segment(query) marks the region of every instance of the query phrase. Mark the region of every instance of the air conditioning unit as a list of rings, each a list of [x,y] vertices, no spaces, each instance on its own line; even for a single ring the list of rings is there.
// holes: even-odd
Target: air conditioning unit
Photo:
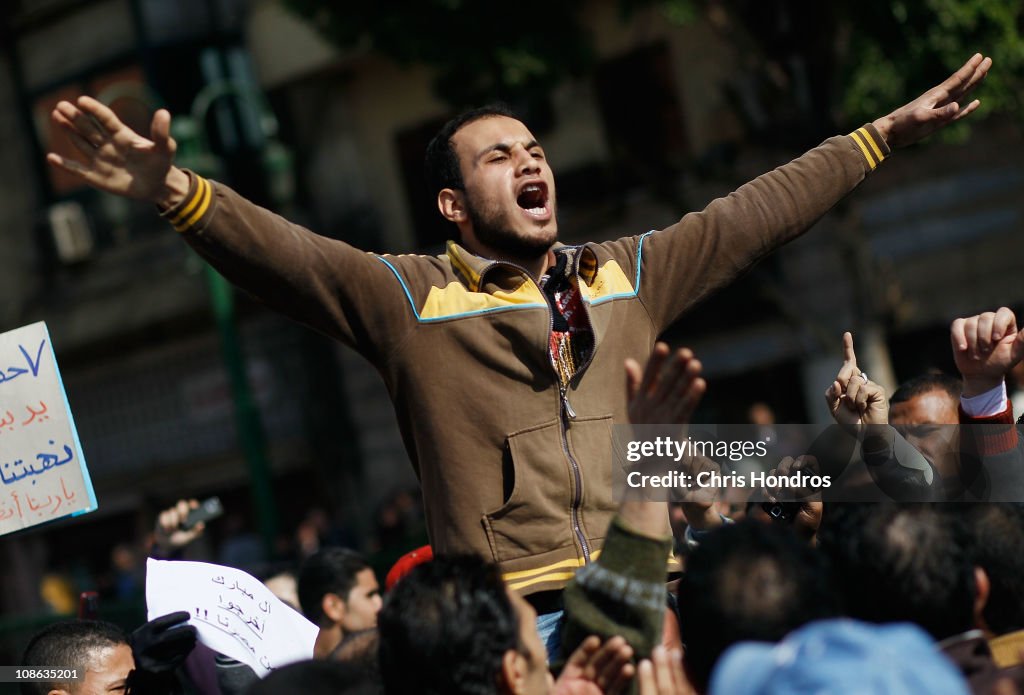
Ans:
[[[59,260],[66,264],[74,264],[88,259],[92,254],[94,246],[93,234],[85,211],[80,203],[73,201],[66,201],[52,205],[48,211],[48,217],[49,225]]]

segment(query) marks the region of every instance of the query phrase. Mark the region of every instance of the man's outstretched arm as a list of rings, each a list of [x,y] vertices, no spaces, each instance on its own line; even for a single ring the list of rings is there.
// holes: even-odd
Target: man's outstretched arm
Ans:
[[[703,211],[685,215],[677,224],[644,237],[638,272],[640,295],[658,333],[692,305],[732,281],[768,253],[804,233],[897,148],[909,145],[974,112],[980,102],[969,97],[991,68],[991,60],[977,53],[949,78],[916,99],[848,135],[833,137],[795,160],[749,182],[727,196],[713,201]]]
[[[349,344],[376,361],[384,360],[411,325],[412,313],[395,271],[379,259],[336,240],[321,237],[247,201],[227,187],[173,166],[176,144],[170,133],[170,113],[161,109],[153,116],[148,139],[122,123],[111,109],[91,97],[82,96],[73,103],[61,100],[50,115],[77,150],[74,158],[49,153],[47,162],[77,176],[98,190],[154,203],[184,239],[230,281],[289,317]]]

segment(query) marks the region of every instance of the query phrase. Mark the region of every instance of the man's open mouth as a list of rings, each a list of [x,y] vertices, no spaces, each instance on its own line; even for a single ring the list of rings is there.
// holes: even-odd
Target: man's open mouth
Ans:
[[[535,216],[542,216],[548,213],[548,193],[546,184],[542,182],[536,183],[528,183],[522,187],[517,196],[517,204],[528,213]]]

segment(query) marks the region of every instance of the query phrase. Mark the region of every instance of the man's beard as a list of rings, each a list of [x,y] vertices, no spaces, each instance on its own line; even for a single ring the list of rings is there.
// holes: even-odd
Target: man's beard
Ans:
[[[522,237],[510,229],[511,225],[507,224],[503,213],[491,214],[484,213],[472,205],[467,205],[467,213],[472,224],[474,234],[478,241],[490,249],[512,259],[532,260],[545,255],[557,238],[557,233],[553,232],[547,237]]]

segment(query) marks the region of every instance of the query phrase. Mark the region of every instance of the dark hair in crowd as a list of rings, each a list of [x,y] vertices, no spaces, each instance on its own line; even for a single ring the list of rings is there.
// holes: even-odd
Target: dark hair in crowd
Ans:
[[[356,586],[358,573],[370,568],[364,557],[355,551],[342,548],[330,547],[319,550],[304,561],[299,570],[297,585],[297,591],[303,614],[313,623],[321,627],[325,618],[322,607],[322,598],[329,593],[334,593],[347,602],[349,593]]]
[[[776,642],[794,629],[813,620],[836,616],[838,611],[821,558],[788,528],[748,520],[721,527],[708,535],[687,559],[687,566],[678,590],[681,639],[686,646],[686,668],[698,691],[706,691],[715,663],[725,650],[737,642],[749,640]]]
[[[958,403],[963,387],[960,379],[941,373],[927,373],[912,378],[900,384],[890,399],[890,405],[905,402],[935,390],[943,392]]]
[[[938,640],[964,632],[973,627],[973,607],[976,591],[973,564],[969,549],[969,536],[963,509],[935,504],[839,504],[831,506],[819,533],[819,548],[828,559],[847,612],[853,617],[876,623],[907,621],[916,623]]]
[[[496,692],[503,655],[510,649],[519,649],[518,620],[497,567],[475,556],[450,556],[417,566],[388,593],[378,620],[380,639],[380,668],[387,693],[415,693],[423,695],[492,695]]]
[[[327,659],[347,664],[359,670],[366,675],[367,679],[377,683],[381,683],[379,668],[379,630],[375,627],[346,633],[341,641],[329,655]]]
[[[22,657],[21,666],[28,668],[49,668],[71,666],[82,669],[94,663],[96,652],[128,643],[128,637],[122,629],[108,622],[89,620],[72,620],[54,623],[37,632],[30,640]],[[45,695],[52,689],[72,690],[72,682],[51,681],[47,682],[21,683],[22,695]]]
[[[990,590],[983,614],[986,624],[997,635],[1024,629],[1024,508],[1019,504],[1001,503],[970,504],[968,515],[974,564],[984,569],[989,579]]]
[[[383,692],[378,684],[373,682],[366,674],[354,665],[333,661],[316,660],[294,663],[272,671],[266,678],[258,681],[245,691],[245,695],[278,695],[288,693],[307,695],[378,695]]]
[[[427,146],[425,158],[425,172],[429,191],[433,194],[445,188],[461,190],[464,186],[458,157],[451,141],[456,132],[464,126],[485,118],[499,116],[518,118],[505,104],[496,103],[463,112],[447,122],[433,138]]]

